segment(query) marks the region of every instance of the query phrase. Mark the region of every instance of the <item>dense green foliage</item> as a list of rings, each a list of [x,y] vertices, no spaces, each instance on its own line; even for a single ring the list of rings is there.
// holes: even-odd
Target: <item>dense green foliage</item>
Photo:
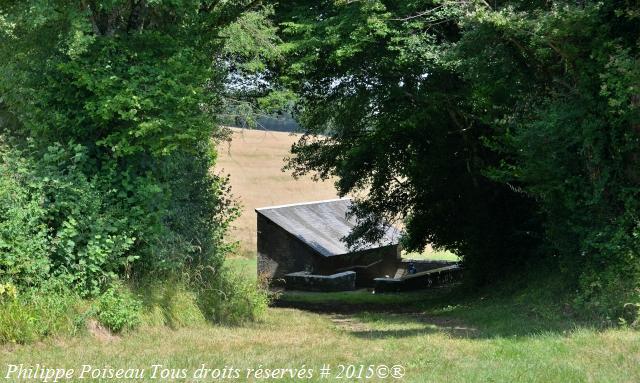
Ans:
[[[294,148],[289,166],[298,173],[314,172],[321,177],[336,176],[341,194],[366,192],[355,212],[362,225],[349,239],[356,247],[359,238],[377,238],[381,219],[402,219],[407,225],[406,247],[417,250],[429,242],[462,255],[469,274],[477,282],[490,282],[505,275],[542,262],[557,266],[568,286],[579,287],[578,303],[612,314],[619,313],[624,302],[637,302],[640,283],[638,238],[639,212],[638,154],[640,147],[640,123],[639,8],[634,2],[502,1],[497,2],[381,1],[297,1],[277,9],[282,27],[283,47],[294,62],[282,71],[282,81],[300,95],[299,117],[307,133]]]
[[[232,248],[223,237],[237,209],[231,200],[226,179],[211,173],[215,157],[214,142],[226,135],[216,122],[225,105],[226,83],[236,67],[256,71],[265,53],[256,49],[239,53],[232,36],[250,41],[273,33],[264,9],[256,6],[258,2],[241,0],[226,2],[192,0],[170,1],[33,1],[0,1],[0,283],[10,282],[23,292],[39,290],[49,278],[59,281],[82,297],[99,297],[97,316],[116,332],[136,324],[129,314],[137,310],[124,295],[115,295],[112,285],[120,280],[133,284],[146,279],[176,278],[201,292],[189,276],[205,266],[221,280],[224,255]],[[248,26],[255,26],[263,34],[251,33]]]
[[[48,147],[37,162],[28,155],[5,147],[2,151],[3,193],[6,197],[0,202],[5,218],[2,223],[2,250],[3,278],[23,287],[36,287],[49,277],[54,276],[64,280],[68,286],[74,286],[79,293],[97,294],[105,283],[116,278],[121,271],[137,257],[128,252],[134,243],[133,230],[127,227],[125,221],[100,193],[99,178],[89,179],[82,169],[87,158],[86,149],[79,145],[69,148],[56,144]]]
[[[461,72],[473,88],[473,98],[493,107],[491,112],[474,109],[474,113],[491,121],[499,139],[489,144],[504,154],[502,166],[489,172],[489,176],[501,182],[522,185],[522,191],[536,201],[543,225],[549,254],[555,255],[563,272],[573,281],[578,280],[581,290],[579,301],[599,310],[620,312],[621,304],[640,300],[640,231],[640,180],[638,173],[640,146],[640,65],[640,25],[638,4],[631,2],[573,3],[558,2],[554,4],[508,4],[495,10],[479,9],[465,29],[458,47]],[[498,51],[502,61],[488,65]],[[480,48],[479,41],[493,49]],[[482,84],[500,84],[491,87]]]
[[[161,271],[179,268],[187,261],[194,263],[202,261],[217,267],[221,264],[220,234],[225,225],[223,181],[208,173],[212,160],[208,143],[216,128],[214,115],[223,84],[223,69],[213,63],[213,54],[225,44],[218,34],[244,9],[240,3],[218,10],[208,10],[199,2],[186,2],[176,9],[166,2],[115,2],[87,2],[83,6],[45,2],[3,3],[4,38],[1,89],[4,111],[12,117],[4,125],[12,147],[29,146],[30,152],[21,153],[33,167],[26,176],[32,178],[28,185],[37,189],[30,198],[44,201],[44,221],[51,243],[41,256],[50,260],[52,273],[64,275],[83,294],[95,295],[116,276],[138,271]]]
[[[463,255],[467,266],[478,280],[486,281],[524,264],[538,239],[531,234],[539,231],[538,222],[532,218],[534,203],[508,186],[482,176],[482,171],[491,165],[499,165],[499,156],[483,145],[480,138],[492,134],[491,127],[470,115],[472,104],[467,85],[455,69],[446,48],[459,38],[460,31],[453,18],[460,16],[457,10],[439,7],[429,17],[401,20],[406,16],[424,11],[425,2],[319,2],[306,12],[306,1],[290,13],[292,20],[284,22],[283,34],[293,57],[300,57],[284,78],[301,93],[301,123],[309,132],[293,149],[291,167],[299,173],[315,170],[321,177],[338,176],[337,186],[342,194],[365,192],[356,213],[363,225],[350,238],[356,246],[359,238],[376,239],[382,218],[388,221],[403,220],[408,233],[405,246],[417,250],[430,243]],[[444,19],[432,26],[433,18]]]
[[[124,330],[135,328],[140,322],[140,310],[141,304],[131,292],[121,286],[113,285],[99,297],[95,304],[95,311],[98,321],[107,328],[116,333],[122,332]]]

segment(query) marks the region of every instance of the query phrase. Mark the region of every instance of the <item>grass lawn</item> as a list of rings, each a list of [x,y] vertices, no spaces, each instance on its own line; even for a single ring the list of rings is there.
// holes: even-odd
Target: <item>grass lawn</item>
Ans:
[[[229,334],[244,334],[251,339],[235,340],[241,343],[225,352],[224,361],[245,368],[260,364],[271,367],[294,367],[304,364],[317,370],[322,364],[391,365],[399,364],[406,368],[406,375],[402,381],[415,382],[640,382],[640,332],[628,329],[598,327],[591,323],[576,321],[560,296],[554,293],[553,283],[540,282],[540,286],[516,286],[510,290],[488,296],[455,288],[443,288],[406,293],[374,294],[367,290],[333,293],[283,292],[262,322],[239,328],[226,328]],[[255,259],[237,258],[228,261],[230,265],[249,274],[255,274]],[[457,260],[452,253],[407,254],[411,258]],[[224,342],[224,335],[217,335],[210,338]],[[219,329],[200,330],[219,334]],[[247,360],[236,355],[247,355]]]
[[[237,256],[226,260],[226,265],[227,265],[234,270],[254,279],[257,274],[257,261],[255,257],[241,257]]]
[[[337,303],[348,308],[351,304],[366,303],[370,305],[367,311],[344,310],[340,313],[316,313],[292,308],[271,308],[260,322],[235,327],[209,326],[173,330],[163,327],[147,327],[118,338],[102,339],[86,334],[71,338],[59,338],[28,346],[3,346],[0,351],[1,376],[6,377],[7,364],[16,363],[72,368],[81,370],[84,363],[98,369],[104,367],[145,369],[145,378],[136,381],[167,381],[160,379],[151,379],[152,365],[161,364],[166,368],[187,369],[190,375],[203,364],[210,368],[232,367],[242,370],[242,377],[235,381],[264,381],[269,379],[246,379],[246,368],[313,368],[315,377],[308,379],[281,378],[276,381],[335,381],[338,365],[403,365],[406,374],[402,380],[368,379],[374,381],[443,382],[640,382],[640,332],[624,329],[598,329],[574,322],[562,313],[550,311],[539,303],[553,298],[549,296],[465,299],[460,292],[443,289],[409,294],[373,295],[365,291],[331,294],[289,293],[279,298],[284,301]],[[332,378],[319,378],[319,369],[324,363],[333,366]],[[399,309],[389,313],[390,304],[396,304]],[[180,381],[215,381],[211,378],[199,380],[185,379]],[[106,379],[66,381],[114,381]]]

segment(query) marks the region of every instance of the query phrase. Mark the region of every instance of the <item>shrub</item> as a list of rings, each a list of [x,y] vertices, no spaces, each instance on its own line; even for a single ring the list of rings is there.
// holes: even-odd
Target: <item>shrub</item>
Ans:
[[[102,294],[95,302],[95,315],[100,324],[104,326],[113,332],[117,333],[137,327],[140,323],[141,303],[128,289],[119,284],[115,284]]]
[[[506,6],[475,14],[456,49],[463,73],[469,84],[477,107],[475,112],[489,122],[496,138],[488,141],[502,158],[498,171],[489,171],[493,179],[510,186],[536,203],[536,208],[530,219],[540,219],[544,242],[540,254],[557,261],[566,284],[577,291],[576,303],[587,311],[614,322],[623,314],[625,303],[639,302],[637,290],[640,285],[640,230],[640,159],[638,155],[640,147],[640,109],[637,86],[640,81],[639,52],[636,45],[640,26],[637,20],[637,4],[624,2],[565,3],[562,7],[550,7],[529,1],[519,9]],[[574,38],[579,34],[593,36],[589,39]],[[563,35],[562,42],[556,45],[558,35]]]
[[[637,325],[638,315],[638,305],[640,301],[640,272],[638,265],[626,264],[619,259],[612,261],[611,265],[605,265],[597,269],[591,267],[581,274],[579,288],[574,300],[576,308],[583,312],[583,315],[602,320],[607,324],[621,323]]]
[[[238,324],[250,320],[255,320],[266,311],[270,300],[270,296],[267,290],[261,288],[257,282],[238,272],[224,267],[219,270],[204,268],[200,269],[193,277],[198,303],[206,319],[217,322],[228,324]]]
[[[39,160],[35,160],[38,150],[32,146],[24,150],[0,147],[0,262],[0,278],[11,280],[23,287],[37,286],[53,276],[66,281],[67,286],[72,287],[81,295],[96,295],[114,279],[136,258],[130,251],[135,239],[126,214],[113,208],[110,193],[101,190],[101,177],[88,178],[84,173],[87,163],[87,149],[80,145],[67,145],[55,144],[46,148]]]
[[[61,145],[57,144],[48,147],[42,161],[34,168],[33,183],[37,188],[37,192],[43,196],[47,215],[47,224],[51,231],[53,273],[62,277],[82,295],[96,295],[137,258],[129,252],[135,241],[129,219],[123,212],[113,208],[111,194],[105,191],[100,184],[104,174],[90,179],[83,171],[87,161],[87,149],[80,145]]]

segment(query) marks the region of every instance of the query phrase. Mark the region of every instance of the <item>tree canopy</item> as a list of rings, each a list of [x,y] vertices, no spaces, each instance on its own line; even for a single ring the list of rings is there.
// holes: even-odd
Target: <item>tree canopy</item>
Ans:
[[[361,195],[356,213],[362,224],[349,240],[356,246],[359,238],[376,238],[381,218],[402,220],[407,226],[406,247],[419,250],[429,243],[459,253],[475,282],[488,282],[542,262],[561,268],[570,286],[581,285],[581,299],[598,303],[594,296],[623,294],[612,301],[631,299],[638,286],[638,218],[639,87],[640,83],[638,6],[633,2],[515,1],[295,1],[277,8],[284,46],[292,63],[282,70],[281,80],[299,94],[298,114],[306,133],[293,148],[289,166],[298,174],[310,172],[324,178],[336,175],[339,193]]]
[[[240,69],[255,72],[269,51],[255,42],[275,38],[267,10],[254,1],[155,0],[123,1],[34,1],[0,1],[0,110],[2,114],[2,176],[6,182],[0,210],[0,280],[10,280],[20,286],[36,286],[53,276],[83,295],[97,295],[115,280],[139,275],[171,273],[179,275],[184,268],[205,267],[218,272],[228,245],[223,235],[235,209],[229,199],[226,181],[209,170],[216,156],[212,142],[224,134],[217,121],[226,103],[228,77]],[[236,46],[243,41],[243,51]]]

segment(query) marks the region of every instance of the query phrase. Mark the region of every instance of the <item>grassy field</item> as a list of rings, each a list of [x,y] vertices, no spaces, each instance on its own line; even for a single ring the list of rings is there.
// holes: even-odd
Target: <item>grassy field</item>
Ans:
[[[373,294],[366,290],[338,293],[283,292],[259,322],[236,326],[202,325],[172,329],[162,326],[147,326],[122,336],[99,336],[83,333],[73,337],[51,338],[41,343],[23,346],[11,345],[0,346],[0,376],[6,381],[44,381],[19,379],[8,373],[10,364],[22,364],[26,367],[74,368],[73,377],[58,382],[171,381],[221,381],[210,376],[200,379],[193,377],[199,368],[237,370],[238,377],[225,380],[298,382],[311,381],[505,382],[640,382],[640,333],[631,329],[605,327],[579,321],[552,281],[531,286],[525,281],[517,281],[487,294],[475,291],[464,291],[457,287],[399,294]],[[219,170],[230,174],[235,193],[246,208],[231,237],[241,242],[245,255],[231,258],[227,264],[252,278],[256,275],[254,207],[335,197],[331,184],[315,184],[308,179],[296,181],[280,171],[283,156],[295,138],[285,133],[237,130],[230,147],[221,148]],[[273,380],[257,376],[258,369],[312,369],[312,377],[306,380],[284,376]],[[109,379],[100,369],[143,369],[145,377],[138,379]],[[402,379],[376,377],[380,365],[401,365],[405,374]],[[337,378],[341,365],[363,366],[363,378]],[[452,253],[428,251],[424,254],[406,254],[407,257],[456,260]],[[327,364],[332,368],[327,378],[320,377],[320,367]],[[88,365],[96,375],[86,374],[79,378],[84,365]],[[373,378],[365,379],[370,364],[375,368]],[[154,365],[161,365],[153,376]]]

